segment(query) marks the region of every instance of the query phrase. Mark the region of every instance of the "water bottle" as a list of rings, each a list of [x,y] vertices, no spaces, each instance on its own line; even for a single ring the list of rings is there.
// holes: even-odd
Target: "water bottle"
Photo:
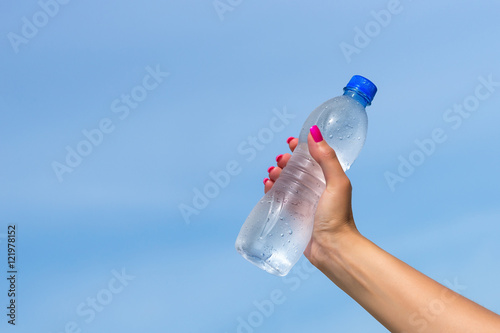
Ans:
[[[285,276],[300,258],[311,238],[316,208],[319,199],[325,188],[325,181],[321,166],[309,155],[307,139],[310,128],[314,125],[318,126],[325,140],[335,151],[344,171],[348,170],[358,155],[364,143],[367,129],[367,118],[365,107],[370,104],[377,91],[376,85],[362,76],[354,75],[344,89],[344,94],[327,101],[315,109],[306,120],[300,132],[299,142],[290,159],[270,191],[265,194],[250,213],[242,227],[236,241],[235,247],[243,257],[265,271],[280,276]]]

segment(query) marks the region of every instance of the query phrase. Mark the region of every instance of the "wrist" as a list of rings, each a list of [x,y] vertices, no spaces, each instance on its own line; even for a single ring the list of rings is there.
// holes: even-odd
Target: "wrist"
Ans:
[[[359,241],[364,238],[357,229],[353,223],[351,224],[347,224],[334,233],[328,233],[324,235],[313,235],[313,246],[314,246],[310,260],[312,264],[326,274],[334,266],[344,261],[344,257],[349,254]]]

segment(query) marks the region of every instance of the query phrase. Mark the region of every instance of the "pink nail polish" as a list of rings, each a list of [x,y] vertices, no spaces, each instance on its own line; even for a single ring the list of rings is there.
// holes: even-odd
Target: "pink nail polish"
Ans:
[[[286,142],[287,142],[288,145],[292,139],[293,141],[294,137],[289,137]]]
[[[272,166],[267,169],[268,173],[269,173],[276,167]]]
[[[316,125],[315,125],[310,128],[310,132],[313,138],[316,143],[324,140],[321,133],[319,129]]]
[[[276,161],[279,162],[279,161],[283,156],[283,154],[281,154],[276,157]]]
[[[265,178],[263,182],[265,185],[268,180],[269,182],[269,178]]]

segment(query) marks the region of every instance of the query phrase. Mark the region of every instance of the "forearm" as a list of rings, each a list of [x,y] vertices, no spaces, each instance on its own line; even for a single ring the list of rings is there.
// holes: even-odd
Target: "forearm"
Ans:
[[[433,280],[381,249],[356,231],[344,233],[336,239],[323,246],[320,257],[315,263],[320,270],[392,332],[500,332],[500,316],[461,296]]]

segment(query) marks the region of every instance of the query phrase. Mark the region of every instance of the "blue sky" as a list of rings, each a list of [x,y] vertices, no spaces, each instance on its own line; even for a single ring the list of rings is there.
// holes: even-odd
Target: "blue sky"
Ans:
[[[245,218],[263,194],[262,180],[276,155],[287,151],[286,138],[297,135],[309,112],[328,99],[338,95],[351,76],[358,73],[371,79],[380,89],[368,111],[369,131],[363,152],[348,173],[354,186],[353,207],[358,229],[375,243],[443,284],[450,283],[464,295],[499,313],[497,284],[500,228],[499,190],[500,87],[497,3],[492,1],[423,3],[409,0],[340,2],[314,1],[218,1],[69,2],[64,4],[41,0],[52,16],[44,14],[38,1],[6,2],[1,5],[0,152],[2,156],[0,183],[0,238],[11,224],[18,225],[18,332],[62,332],[80,329],[84,332],[236,332],[243,321],[255,332],[383,332],[387,331],[303,258],[287,279],[271,276],[243,260],[234,249],[234,241]],[[186,223],[178,207],[191,205],[196,189],[201,190],[229,163],[237,163],[239,172]],[[251,157],[237,149],[268,126],[276,111],[294,115],[281,131]],[[66,166],[67,148],[87,153],[59,179],[53,167],[55,161]],[[430,142],[436,129],[444,139],[425,153],[416,142]],[[398,170],[402,160],[412,159],[419,165],[402,175]],[[270,314],[260,310],[258,304],[267,304],[272,295],[280,295]],[[91,146],[82,143],[97,127],[102,133]],[[391,188],[386,178],[388,173],[401,177]],[[346,56],[340,46],[348,44],[358,50]],[[37,32],[29,31],[26,21],[39,24]],[[127,105],[127,95],[137,97]],[[0,266],[4,272],[6,259],[1,259]],[[2,291],[2,305],[9,300]],[[4,317],[0,326],[9,327]],[[92,298],[99,303],[92,309]]]

